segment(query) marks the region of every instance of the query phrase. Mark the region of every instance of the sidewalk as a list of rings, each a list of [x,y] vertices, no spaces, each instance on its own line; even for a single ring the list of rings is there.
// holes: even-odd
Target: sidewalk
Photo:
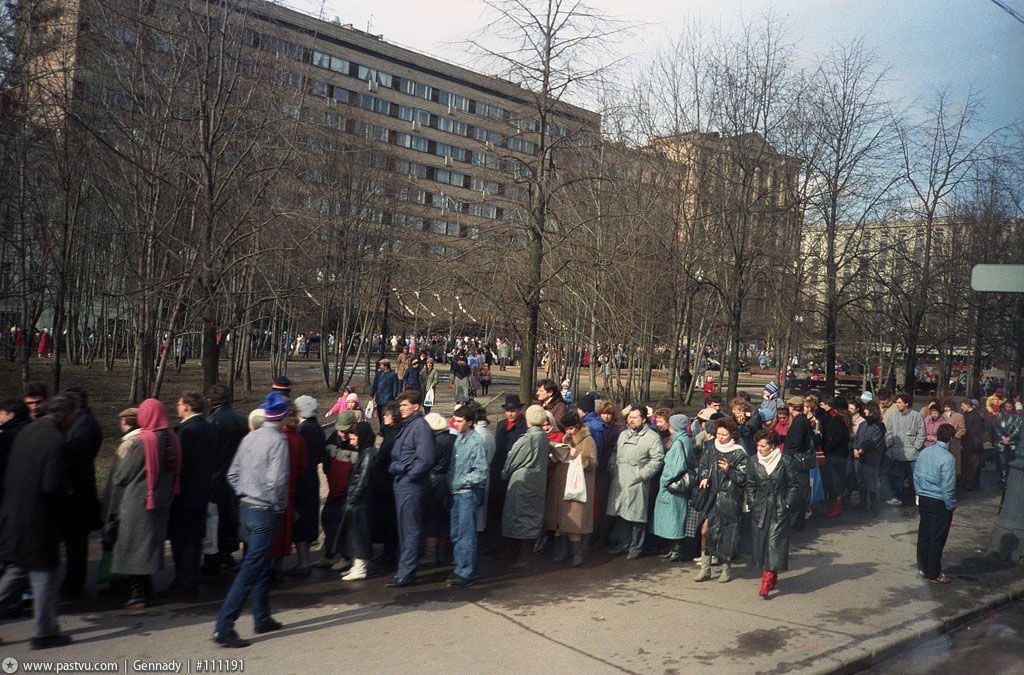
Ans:
[[[299,673],[317,669],[352,672],[518,671],[523,672],[734,672],[854,670],[901,642],[942,628],[1024,589],[1024,569],[983,555],[997,504],[996,490],[989,488],[958,508],[945,558],[946,571],[957,578],[952,585],[938,586],[921,581],[914,567],[916,520],[914,510],[885,508],[873,519],[854,509],[828,525],[803,533],[795,542],[790,571],[780,575],[779,594],[766,601],[758,598],[759,572],[738,565],[738,578],[728,584],[692,582],[693,564],[670,565],[653,556],[633,562],[594,553],[582,570],[566,569],[539,557],[530,568],[512,573],[492,557],[483,559],[485,579],[463,591],[445,588],[446,567],[428,571],[417,587],[396,591],[384,587],[385,577],[347,584],[320,570],[306,583],[289,581],[273,591],[272,604],[285,630],[258,638],[249,650],[221,650],[209,642],[213,620],[228,579],[206,586],[198,603],[160,605],[138,614],[124,613],[112,599],[92,598],[62,605],[62,625],[77,641],[61,651],[28,652],[31,623],[27,617],[4,625],[0,657],[127,662],[129,672],[135,659],[243,658],[248,673]],[[237,627],[243,636],[251,636],[251,617],[245,614]]]

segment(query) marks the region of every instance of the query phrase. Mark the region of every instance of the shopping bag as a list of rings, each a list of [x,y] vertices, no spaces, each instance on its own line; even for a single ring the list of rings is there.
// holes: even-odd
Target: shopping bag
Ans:
[[[364,414],[367,421],[372,420],[376,409],[375,401],[371,398],[368,402],[365,408]]]
[[[434,399],[435,395],[433,386],[426,393],[423,400],[423,406],[428,408],[434,406]]]
[[[219,553],[218,542],[219,512],[216,504],[212,503],[208,503],[205,533],[202,550],[203,554],[208,555]]]
[[[587,499],[587,493],[584,472],[581,457],[578,456],[569,462],[568,470],[564,495],[564,500],[586,503]]]
[[[812,484],[811,497],[811,505],[823,502],[826,500],[826,495],[819,467],[814,467],[809,473]]]

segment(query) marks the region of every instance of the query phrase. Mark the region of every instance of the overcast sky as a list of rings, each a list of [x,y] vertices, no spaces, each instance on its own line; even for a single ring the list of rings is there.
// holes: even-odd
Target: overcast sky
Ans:
[[[617,46],[620,56],[629,56],[642,65],[693,17],[727,27],[771,13],[785,22],[789,37],[808,60],[836,44],[862,37],[882,63],[889,64],[890,94],[912,104],[948,84],[961,94],[973,86],[985,101],[985,119],[992,128],[1024,119],[1024,25],[990,0],[590,0],[591,5],[609,14],[640,25],[631,39]],[[324,0],[323,9],[317,0],[286,0],[286,5],[332,20],[336,17],[358,28],[381,34],[388,40],[464,66],[474,67],[457,43],[485,23],[484,5],[476,0]],[[1024,0],[1002,0],[1023,15]]]

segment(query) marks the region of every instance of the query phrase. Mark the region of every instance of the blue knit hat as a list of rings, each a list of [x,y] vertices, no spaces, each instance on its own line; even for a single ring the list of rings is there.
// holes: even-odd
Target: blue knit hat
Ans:
[[[272,391],[266,395],[264,402],[260,407],[265,411],[265,420],[270,421],[280,421],[286,414],[289,408],[289,404],[287,399],[282,394]]]
[[[764,392],[772,396],[777,395],[780,389],[778,383],[774,381],[771,381],[764,386]]]

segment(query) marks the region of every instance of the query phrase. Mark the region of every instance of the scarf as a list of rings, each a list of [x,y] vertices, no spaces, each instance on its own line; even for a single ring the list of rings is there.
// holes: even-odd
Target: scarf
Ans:
[[[170,429],[164,405],[158,399],[150,398],[139,404],[138,421],[140,425],[139,434],[144,447],[147,489],[145,506],[147,510],[155,510],[154,491],[155,485],[159,477],[161,466],[159,449],[160,443],[155,431],[165,430],[169,437],[175,454],[173,495],[177,495],[180,491],[180,473],[182,457],[182,451],[177,437]]]
[[[733,440],[726,444],[721,444],[716,438],[714,441],[714,445],[716,450],[724,454],[737,451],[741,451],[743,450],[742,446],[737,443]]]
[[[759,451],[757,454],[757,460],[765,469],[768,475],[770,475],[774,472],[781,460],[781,452],[779,448],[775,447],[765,456],[761,455]]]

